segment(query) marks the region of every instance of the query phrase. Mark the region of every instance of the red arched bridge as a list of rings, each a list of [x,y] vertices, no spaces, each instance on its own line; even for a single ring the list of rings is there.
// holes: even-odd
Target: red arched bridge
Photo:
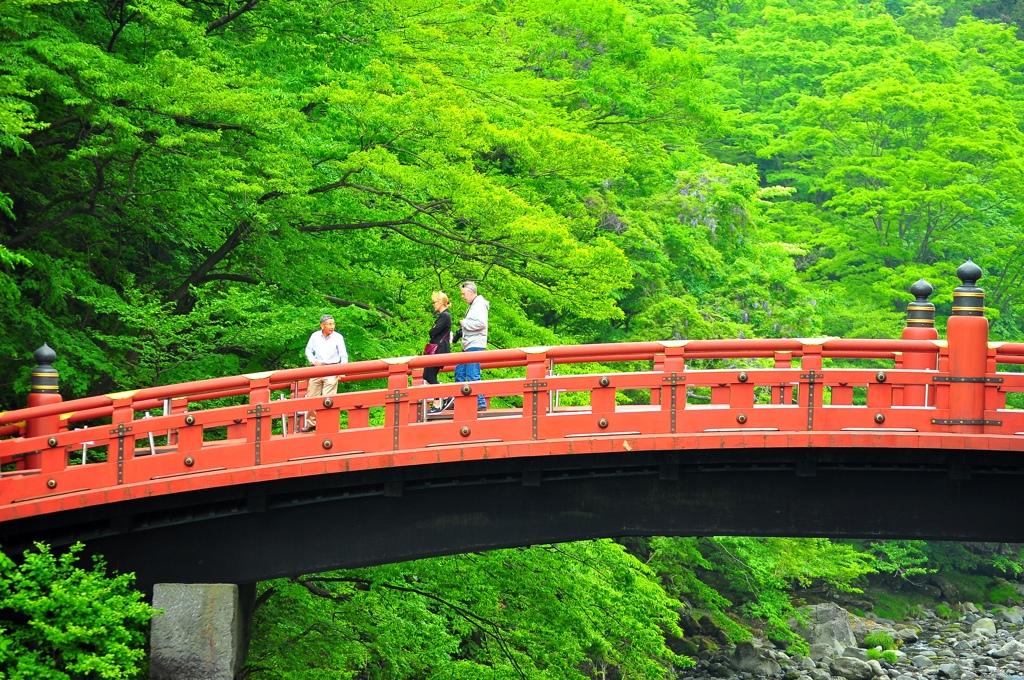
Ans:
[[[276,371],[149,388],[64,402],[57,395],[52,353],[39,352],[30,408],[0,414],[0,539],[6,548],[42,538],[59,543],[83,538],[118,568],[140,572],[140,581],[250,581],[268,577],[510,545],[628,534],[744,534],[933,537],[1024,541],[1024,410],[1007,407],[1024,389],[1024,374],[1009,371],[1024,362],[1024,343],[990,343],[975,275],[964,265],[946,341],[937,339],[927,283],[918,282],[902,339],[838,339],[694,340],[508,349],[480,353],[409,357]],[[487,381],[421,385],[423,368],[479,360]],[[304,397],[304,382],[318,375],[339,375],[344,391],[328,397]],[[427,416],[426,403],[453,396],[454,410]],[[301,433],[302,413],[316,412],[317,431]],[[489,399],[490,409],[477,411],[477,394]]]

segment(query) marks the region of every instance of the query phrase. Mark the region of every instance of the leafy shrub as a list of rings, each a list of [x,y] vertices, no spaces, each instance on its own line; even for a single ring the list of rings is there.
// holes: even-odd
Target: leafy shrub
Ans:
[[[16,564],[0,551],[0,677],[12,680],[75,680],[89,678],[129,678],[144,676],[146,631],[154,611],[141,600],[142,594],[132,589],[132,575],[106,576],[104,563],[97,560],[91,571],[75,566],[84,545],[78,543],[58,558],[43,544],[36,544],[36,551],[25,551],[23,563]]]
[[[880,631],[876,631],[867,635],[864,642],[865,646],[869,648],[873,648],[880,647],[884,650],[891,650],[896,649],[896,645],[892,636],[886,633]]]
[[[870,660],[884,660],[892,664],[897,663],[898,657],[895,651],[891,650],[880,651],[874,648],[872,648],[867,650],[867,655]]]
[[[941,603],[935,606],[935,615],[941,618],[949,620],[953,618],[953,612],[950,607]]]

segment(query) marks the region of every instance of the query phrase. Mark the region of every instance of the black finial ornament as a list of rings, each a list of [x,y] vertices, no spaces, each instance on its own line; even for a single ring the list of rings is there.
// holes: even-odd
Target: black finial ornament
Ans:
[[[926,299],[933,293],[933,288],[928,282],[921,278],[911,286],[910,291],[915,296],[915,300],[907,305],[907,327],[934,328],[935,306]]]
[[[958,268],[956,274],[963,284],[955,289],[953,293],[953,299],[952,316],[984,316],[984,290],[977,286],[977,282],[982,276],[982,269],[969,259]]]
[[[59,373],[51,365],[56,359],[56,352],[45,343],[34,352],[33,356],[37,363],[31,374],[30,393],[57,393],[59,389]]]

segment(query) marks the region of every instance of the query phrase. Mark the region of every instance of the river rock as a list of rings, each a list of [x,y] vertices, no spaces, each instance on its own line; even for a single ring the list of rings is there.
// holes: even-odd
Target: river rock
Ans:
[[[943,664],[938,666],[937,673],[939,677],[949,678],[951,680],[960,680],[963,673],[961,667],[957,664]]]
[[[833,658],[836,654],[834,648],[829,643],[814,643],[809,646],[810,652],[810,659],[816,662]]]
[[[888,677],[887,673],[882,667],[878,660],[869,660],[867,665],[871,668],[873,677]]]
[[[922,669],[927,668],[933,665],[932,661],[929,657],[922,655],[917,655],[910,658],[911,663],[915,668]]]
[[[867,662],[852,657],[844,656],[833,660],[830,665],[830,670],[832,675],[844,678],[848,680],[869,680],[875,675]]]
[[[867,650],[855,647],[847,647],[840,656],[845,657],[854,658],[863,661],[868,661]]]
[[[996,658],[1003,658],[1008,657],[1020,652],[1024,652],[1024,644],[1014,639],[1012,639],[999,648],[989,652],[989,656]]]
[[[763,677],[778,674],[782,667],[773,659],[764,657],[758,648],[748,641],[737,643],[731,662],[732,668],[740,672],[748,672],[757,677]]]
[[[898,637],[896,630],[885,620],[878,619],[874,620],[850,614],[849,617],[849,624],[857,645],[864,645],[866,637],[873,633],[883,633],[888,635],[895,641]]]
[[[1005,621],[1014,625],[1021,625],[1024,621],[1020,608],[1016,607],[1005,609],[999,613],[1000,617]]]
[[[995,622],[990,618],[984,617],[986,618],[980,618],[971,625],[971,632],[994,633],[996,630]]]
[[[915,642],[919,639],[917,630],[909,627],[902,628],[899,628],[896,632],[896,636],[905,643],[911,643]]]
[[[811,645],[826,643],[836,652],[840,652],[847,647],[857,646],[857,642],[850,626],[850,617],[846,611],[834,603],[828,602],[802,608],[801,613],[806,619],[806,624],[797,624],[794,619],[790,621],[791,628]]]

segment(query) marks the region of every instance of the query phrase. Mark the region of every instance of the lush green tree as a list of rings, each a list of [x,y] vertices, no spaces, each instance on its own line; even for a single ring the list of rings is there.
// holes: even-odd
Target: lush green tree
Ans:
[[[793,187],[790,201],[776,201],[767,212],[766,230],[803,251],[796,261],[805,278],[821,286],[822,315],[828,335],[890,336],[898,332],[910,282],[924,276],[937,286],[940,310],[948,308],[954,268],[970,256],[995,278],[990,284],[991,318],[1003,318],[994,332],[1014,334],[1020,323],[1014,301],[1024,207],[1015,188],[1022,183],[1021,109],[1018,84],[1021,46],[1009,29],[962,16],[953,28],[942,25],[943,8],[922,3],[903,6],[895,18],[877,6],[841,2],[817,7],[784,2],[759,10],[760,21],[712,44],[717,60],[711,72],[729,112],[729,133],[713,143],[719,157],[758,164],[763,181]]]
[[[0,678],[12,680],[67,680],[91,678],[122,678],[141,677],[145,671],[145,647],[148,625],[154,611],[142,601],[142,594],[132,589],[132,575],[107,576],[104,564],[98,560],[91,570],[76,565],[83,545],[77,544],[61,555],[54,555],[44,544],[37,544],[36,549],[25,552],[22,561],[18,564],[0,552]]]
[[[663,591],[654,572],[613,542],[605,540],[486,552],[261,583],[247,674],[251,678],[361,677],[366,678],[574,678],[607,677],[656,678],[671,677],[670,670],[692,665],[692,661],[670,651],[665,638],[679,637],[677,602]]]

